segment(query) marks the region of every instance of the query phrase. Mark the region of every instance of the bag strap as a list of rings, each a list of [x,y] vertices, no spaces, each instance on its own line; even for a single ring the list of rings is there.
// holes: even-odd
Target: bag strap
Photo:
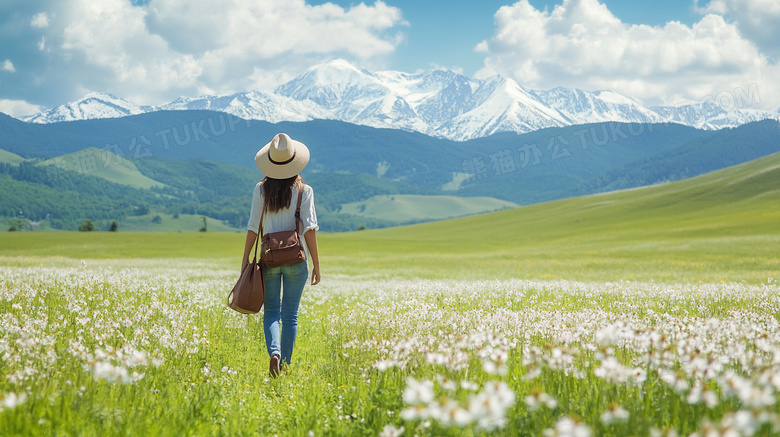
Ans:
[[[264,216],[266,208],[265,203],[265,199],[264,199],[262,212],[261,213],[259,228],[258,238],[261,238],[264,234],[263,230],[263,226]]]
[[[300,217],[300,212],[301,208],[302,198],[303,189],[299,189],[298,192],[296,208],[295,213],[296,227],[296,231],[299,236],[301,233],[302,221]],[[262,212],[260,220],[258,237],[261,239],[264,234],[263,227],[264,216],[266,209],[265,203],[265,199],[264,199]]]
[[[298,190],[297,203],[295,214],[296,226],[296,233],[300,236],[301,232],[302,222],[300,215],[301,206],[302,200],[302,194],[303,190],[302,188]]]

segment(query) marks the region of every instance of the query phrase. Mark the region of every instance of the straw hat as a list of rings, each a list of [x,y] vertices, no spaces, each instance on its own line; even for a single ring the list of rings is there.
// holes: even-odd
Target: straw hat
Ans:
[[[293,177],[299,174],[307,164],[310,157],[310,153],[308,149],[303,143],[293,140],[285,133],[279,133],[271,141],[258,151],[255,158],[256,167],[266,176],[273,179],[285,179]]]

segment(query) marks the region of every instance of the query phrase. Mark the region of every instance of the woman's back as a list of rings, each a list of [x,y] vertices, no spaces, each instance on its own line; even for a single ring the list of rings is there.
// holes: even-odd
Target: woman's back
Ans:
[[[298,188],[296,184],[291,187],[292,195],[290,207],[273,212],[267,210],[265,214],[263,228],[263,233],[269,233],[295,229],[296,225],[295,220],[295,209],[298,193]],[[318,230],[318,226],[314,204],[314,197],[313,190],[309,185],[303,184],[303,192],[301,200],[301,207],[302,233],[312,229]],[[261,182],[257,184],[254,190],[252,205],[250,216],[246,229],[257,233],[265,199]]]

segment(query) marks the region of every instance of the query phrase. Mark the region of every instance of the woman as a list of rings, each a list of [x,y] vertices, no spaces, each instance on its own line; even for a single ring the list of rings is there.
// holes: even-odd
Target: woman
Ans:
[[[300,217],[302,222],[303,242],[312,264],[311,284],[315,285],[321,281],[316,234],[318,228],[312,188],[304,183],[300,173],[309,161],[309,150],[303,143],[293,140],[285,133],[278,134],[256,154],[255,164],[266,177],[255,186],[242,263],[242,271],[249,261],[249,257],[256,240],[263,209],[266,208],[262,232],[267,233],[296,229],[295,214],[298,192],[302,190]],[[304,286],[308,278],[308,266],[306,260],[297,264],[279,267],[264,267],[264,276],[266,288],[263,319],[266,346],[270,359],[269,372],[272,377],[278,376],[281,363],[290,364],[297,333],[298,310]]]

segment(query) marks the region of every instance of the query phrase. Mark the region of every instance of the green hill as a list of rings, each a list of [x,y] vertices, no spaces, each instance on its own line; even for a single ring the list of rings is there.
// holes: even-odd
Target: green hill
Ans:
[[[0,163],[5,163],[9,164],[16,165],[25,160],[24,158],[20,156],[2,149],[0,149]]]
[[[378,195],[363,201],[348,203],[341,206],[340,212],[350,214],[404,223],[445,219],[494,211],[516,207],[514,203],[488,197],[471,197],[467,198],[450,196],[402,195]]]
[[[98,177],[119,184],[141,189],[148,189],[154,187],[161,188],[166,185],[142,174],[131,160],[107,151],[90,147],[83,150],[43,161],[38,164],[44,166],[54,165],[64,170]]]
[[[451,277],[516,277],[597,279],[610,278],[637,279],[765,281],[780,274],[780,152],[760,159],[686,180],[655,186],[549,202],[493,213],[431,223],[329,236],[327,247],[335,257],[351,257],[353,262],[340,266],[346,273],[434,277],[428,272],[440,272],[443,268]]]

